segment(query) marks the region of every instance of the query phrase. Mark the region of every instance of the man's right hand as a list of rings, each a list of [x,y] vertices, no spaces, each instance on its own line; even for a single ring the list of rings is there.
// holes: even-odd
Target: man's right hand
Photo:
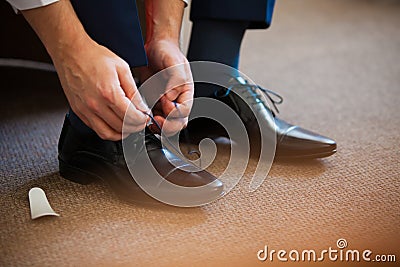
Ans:
[[[125,117],[125,133],[135,132],[144,129],[149,117],[142,113],[150,110],[143,101],[137,89],[128,64],[109,50],[93,41],[87,34],[76,15],[70,2],[66,0],[63,0],[43,7],[22,11],[24,16],[36,32],[45,46],[53,61],[65,93],[72,109],[79,117],[103,139],[112,140],[121,140],[123,123]]]
[[[103,139],[112,140],[120,140],[122,136],[122,128],[125,117],[125,131],[130,133],[139,131],[144,129],[149,118],[142,111],[149,112],[149,109],[143,101],[137,89],[128,64],[105,47],[99,45],[93,41],[89,41],[74,51],[60,51],[60,55],[53,56],[53,61],[60,79],[63,88],[72,110],[91,128]]]

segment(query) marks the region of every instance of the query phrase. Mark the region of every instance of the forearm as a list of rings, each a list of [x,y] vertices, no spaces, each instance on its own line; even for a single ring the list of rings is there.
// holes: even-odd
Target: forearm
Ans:
[[[66,0],[61,0],[61,1],[42,7],[21,11],[25,18],[36,32],[52,58],[69,51],[73,51],[92,40],[90,38],[86,33],[82,25],[76,15],[70,1]]]
[[[145,4],[146,10],[146,40],[145,47],[148,59],[148,66],[140,70],[141,81],[144,81],[159,71],[169,68],[165,87],[154,88],[156,94],[160,95],[159,101],[152,108],[155,119],[163,129],[165,135],[175,134],[187,124],[193,98],[193,94],[194,90],[192,80],[192,75],[187,60],[179,48],[179,40],[185,3],[180,0],[146,0]],[[152,128],[153,130],[158,131],[158,129]]]
[[[174,42],[178,47],[179,43],[179,40],[183,14],[185,3],[179,0],[145,0],[146,14],[146,44],[153,41],[166,40]]]

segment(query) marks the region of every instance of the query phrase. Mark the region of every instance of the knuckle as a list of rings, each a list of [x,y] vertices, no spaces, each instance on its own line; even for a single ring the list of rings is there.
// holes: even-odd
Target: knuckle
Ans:
[[[145,125],[141,125],[139,126],[135,126],[130,129],[132,132],[137,132],[141,131],[145,129]]]
[[[98,136],[102,139],[104,140],[108,140],[115,141],[115,134],[112,133],[108,131],[100,131],[102,132],[97,132]]]
[[[101,139],[106,140],[107,140],[108,135],[102,131],[96,131],[97,134]]]
[[[115,141],[119,141],[121,139],[122,135],[118,134],[113,134],[106,140]]]
[[[122,67],[124,71],[126,71],[130,70],[130,66],[129,65],[126,61],[122,60],[120,62],[120,66]]]
[[[91,110],[96,113],[99,112],[100,108],[98,103],[94,99],[90,99],[86,101],[87,107]]]
[[[125,120],[134,124],[141,124],[146,122],[148,117],[143,114],[139,113],[127,112],[125,116]]]
[[[121,59],[117,59],[119,60],[116,63],[117,67],[118,65],[119,71],[120,71],[125,73],[129,71],[130,71],[130,67],[128,63],[125,61]]]
[[[102,90],[101,93],[102,98],[108,102],[113,102],[114,100],[113,88],[110,90]]]

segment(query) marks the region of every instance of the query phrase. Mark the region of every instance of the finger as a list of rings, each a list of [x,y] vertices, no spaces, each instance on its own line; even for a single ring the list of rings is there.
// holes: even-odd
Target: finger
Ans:
[[[108,106],[104,109],[106,110],[101,113],[95,113],[98,117],[103,118],[101,119],[116,132],[119,133],[125,132],[126,133],[131,133],[139,131],[145,128],[146,124],[143,124],[131,123],[130,120],[125,120],[125,124]]]
[[[127,112],[123,123],[123,132],[124,134],[128,133],[128,134],[140,131],[144,129],[149,121],[150,121],[150,117],[149,116],[144,114],[140,111],[135,110],[135,114],[137,112],[139,112],[140,116],[145,115],[145,120],[143,121],[138,121],[136,117],[135,116],[137,115],[132,115],[132,112]],[[134,108],[132,104],[130,104],[130,107]]]
[[[118,132],[122,132],[122,126],[125,119],[126,119],[128,125],[133,124],[137,126],[141,126],[147,122],[147,116],[142,113],[143,112],[137,110],[125,96],[122,90],[119,86],[113,86],[107,91],[102,92],[102,98],[99,99],[91,98],[86,101],[81,109],[88,109],[88,111],[95,114],[107,123],[111,127]]]
[[[176,101],[178,105],[177,106],[177,107],[184,116],[189,116],[191,109],[193,105],[193,91],[189,90],[183,90],[183,92],[179,95],[177,100]]]
[[[102,118],[102,120],[106,123],[115,131],[119,133],[121,133],[122,132],[123,120],[119,118],[111,108],[107,107],[106,107],[99,112],[94,112],[97,116]]]
[[[89,120],[85,114],[81,112],[80,111],[79,109],[75,109],[71,107],[74,112],[88,127],[93,130],[93,126],[91,124]],[[86,114],[88,114],[87,112]]]
[[[162,106],[160,101],[157,101],[155,105],[154,105],[152,109],[153,115],[162,115],[163,113]]]
[[[165,118],[163,116],[159,115],[154,115],[153,118],[155,122],[156,123],[154,123],[150,125],[150,129],[158,133],[161,133],[165,120]]]
[[[149,125],[149,130],[150,128],[151,132],[158,134],[160,134],[161,133],[159,128],[154,124],[150,124],[152,125]]]
[[[181,86],[192,84],[193,86],[193,79],[191,71],[189,64],[177,64],[179,65],[175,65],[171,68],[167,69],[168,80],[166,86],[166,92],[170,90],[171,89],[177,88]],[[194,91],[194,87],[192,86],[191,90]]]
[[[188,122],[188,118],[182,118],[172,119],[168,117],[166,120],[163,116],[155,116],[154,118],[160,126],[161,130],[164,135],[169,136],[176,134],[186,126]],[[157,126],[157,132],[160,132],[160,128],[159,130]],[[154,126],[152,126],[153,130]]]
[[[136,133],[145,129],[146,125],[147,124],[142,124],[144,125],[134,126],[130,126],[124,125],[122,134],[124,135],[122,136],[126,136],[132,134],[132,133]]]
[[[125,63],[117,66],[118,80],[119,78],[120,85],[126,97],[132,101],[136,107],[138,109],[142,111],[148,111],[149,109],[142,99],[137,88],[131,72],[129,66]]]
[[[116,65],[118,77],[120,84],[121,87],[125,93],[125,94],[129,99],[133,96],[134,92],[136,89],[136,85],[132,74],[129,65],[124,61],[122,60]]]
[[[90,114],[88,110],[88,115],[85,111],[85,113],[84,122],[87,121],[90,126],[97,134],[101,139],[115,141],[121,140],[122,136],[122,134],[116,131],[111,127],[103,120],[100,117],[93,113]]]
[[[140,94],[138,90],[136,90],[131,98],[129,98],[132,103],[133,103],[136,108],[137,109],[143,112],[149,113],[150,109],[145,102]]]
[[[193,103],[193,100],[191,94],[185,92],[179,96],[177,100],[173,101],[171,101],[166,97],[162,97],[160,100],[162,107],[163,112],[169,117],[174,118],[181,118],[188,117]],[[188,99],[183,101],[181,99]]]
[[[117,116],[123,120],[125,120],[130,124],[138,125],[145,124],[148,120],[148,116],[143,113],[142,111],[138,110],[134,104],[127,98],[120,94],[115,97],[115,98],[113,102],[108,105],[116,114]]]
[[[97,133],[99,137],[105,140],[120,140],[122,136],[97,115],[96,115],[94,111],[88,108],[87,104],[82,102],[78,100],[74,102],[73,110],[84,123]]]

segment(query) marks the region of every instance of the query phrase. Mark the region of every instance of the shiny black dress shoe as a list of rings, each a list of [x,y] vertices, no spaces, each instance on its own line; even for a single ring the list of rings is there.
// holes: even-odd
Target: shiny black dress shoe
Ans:
[[[71,125],[67,115],[65,119],[58,146],[59,170],[61,176],[69,180],[82,184],[88,184],[97,180],[101,180],[107,183],[116,194],[126,200],[140,203],[155,203],[154,199],[150,198],[138,185],[130,173],[124,156],[122,142],[106,141],[99,138],[95,132],[87,133],[83,134]],[[158,173],[166,180],[178,186],[193,187],[205,186],[201,193],[196,193],[189,195],[191,203],[202,203],[209,202],[218,198],[223,194],[223,183],[211,174],[192,165],[168,150],[162,147],[160,140],[153,134],[148,131],[141,133],[146,135],[143,143],[143,134],[140,139],[140,134],[133,134],[126,138],[126,142],[130,142],[129,145],[137,147],[137,151],[142,149],[146,149],[151,162]],[[140,168],[143,163],[142,153],[139,153],[129,158],[134,167]],[[167,190],[158,182],[153,185],[155,190]],[[154,178],[149,174],[149,182]],[[162,192],[168,194],[173,194],[176,192]],[[176,167],[185,166],[185,170]],[[174,162],[173,166],[170,162]]]
[[[282,103],[282,97],[272,91],[262,88],[257,85],[250,84],[241,77],[233,78],[229,83],[232,85],[228,88],[218,87],[212,97],[226,104],[236,112],[245,125],[250,141],[251,151],[255,154],[259,153],[260,149],[260,142],[261,138],[259,124],[253,111],[258,112],[257,117],[264,121],[260,124],[269,127],[275,127],[276,135],[276,145],[275,158],[280,159],[290,159],[319,158],[328,157],[336,152],[336,142],[329,138],[286,122],[278,118],[275,112],[268,107],[266,100],[270,101],[276,112],[278,112],[276,105]],[[198,119],[193,121],[192,126],[189,122],[188,131],[195,133],[201,131],[201,129],[214,129],[209,137],[222,136],[227,135],[222,127],[206,119]],[[264,122],[272,115],[275,123]],[[199,86],[211,86],[200,83]]]

